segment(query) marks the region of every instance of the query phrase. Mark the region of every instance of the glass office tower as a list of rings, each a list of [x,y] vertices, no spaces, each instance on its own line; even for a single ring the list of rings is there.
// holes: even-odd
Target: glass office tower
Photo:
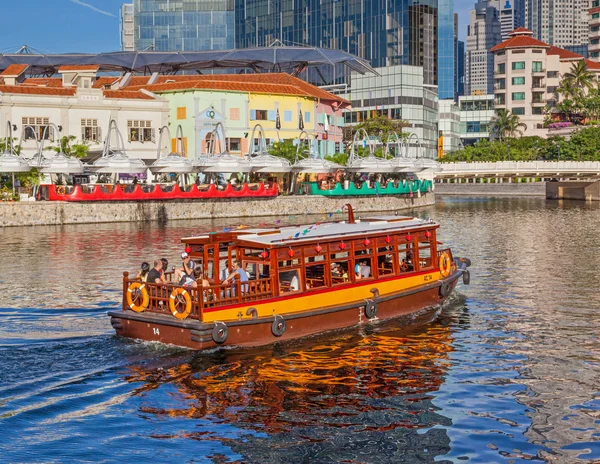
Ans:
[[[379,67],[402,65],[424,66],[424,84],[437,85],[438,50],[438,0],[321,0],[317,3],[313,0],[235,0],[236,48],[245,48],[270,45],[277,39],[287,45],[302,44],[344,50],[370,61],[372,66]],[[450,34],[452,34],[452,17],[450,12]]]
[[[439,100],[452,99],[456,99],[456,86],[455,81],[456,77],[455,62],[456,49],[455,42],[455,27],[454,0],[438,0],[438,90]]]
[[[177,51],[185,51],[219,49],[233,49],[235,44],[234,25],[234,0],[133,0],[134,16],[134,44],[136,50]]]

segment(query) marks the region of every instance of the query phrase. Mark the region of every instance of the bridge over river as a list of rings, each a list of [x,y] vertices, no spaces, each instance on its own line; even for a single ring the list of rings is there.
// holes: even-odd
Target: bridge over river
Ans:
[[[479,178],[496,178],[498,182],[511,181],[516,178],[532,179],[539,178],[563,180],[572,179],[600,179],[600,161],[500,161],[498,162],[469,162],[441,163],[439,171],[435,173],[436,180],[440,182],[447,182],[460,181],[464,179],[468,182],[474,182]]]

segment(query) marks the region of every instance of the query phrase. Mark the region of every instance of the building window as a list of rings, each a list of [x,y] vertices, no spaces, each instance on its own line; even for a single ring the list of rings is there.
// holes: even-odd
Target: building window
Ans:
[[[542,62],[537,61],[533,61],[535,62],[532,62],[532,72],[537,73],[537,72],[541,72],[543,71],[542,66]]]
[[[525,77],[513,77],[512,80],[512,85],[524,85],[525,83]]]
[[[128,120],[127,124],[128,138],[128,142],[154,142],[154,130],[152,127],[152,122],[148,120]]]
[[[39,117],[22,117],[22,126],[32,126],[26,129],[24,135],[25,140],[35,139],[42,140],[43,137],[47,140],[54,140],[53,128],[49,126],[49,118]],[[33,133],[31,127],[35,133]]]
[[[505,103],[505,96],[503,92],[502,94],[500,94],[496,95],[495,102],[498,105],[504,105]]]
[[[228,138],[229,150],[231,152],[241,152],[241,138]]]
[[[524,70],[525,68],[525,62],[523,61],[519,61],[517,62],[513,62],[512,65],[512,70]]]
[[[268,120],[268,110],[251,110],[251,114],[250,119],[253,120]]]
[[[187,108],[185,107],[178,107],[177,110],[177,119],[180,120],[185,120],[187,117]]]
[[[547,77],[550,78],[557,78],[558,76],[558,71],[548,71],[547,73]]]
[[[497,73],[502,74],[506,73],[505,72],[505,63],[502,63],[497,65]]]
[[[592,15],[592,19],[596,19],[600,18],[600,13],[593,13]]]
[[[593,44],[598,44],[600,40],[600,39],[596,38],[592,39],[590,39],[590,43]]]
[[[501,79],[496,79],[496,85],[495,89],[497,90],[501,90],[505,89],[505,79],[503,78]]]
[[[514,107],[516,108],[512,108],[512,114],[517,115],[523,115],[525,114],[524,109],[524,107]]]
[[[288,110],[284,111],[284,122],[292,122],[292,111],[286,111]]]
[[[236,120],[234,121],[240,120],[240,109],[238,108],[230,108],[230,120]]]
[[[542,115],[543,113],[543,107],[532,107],[532,114],[535,115]]]
[[[98,127],[98,123],[97,119],[81,119],[81,141],[87,141],[100,142],[101,140],[100,128]]]
[[[512,100],[514,101],[518,101],[525,100],[525,93],[523,92],[516,92],[512,93]]]
[[[311,121],[311,113],[309,112],[305,112],[305,122],[310,123]]]

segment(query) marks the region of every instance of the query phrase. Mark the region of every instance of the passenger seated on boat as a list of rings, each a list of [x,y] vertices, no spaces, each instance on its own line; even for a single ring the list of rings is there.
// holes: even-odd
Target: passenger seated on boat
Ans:
[[[224,284],[231,283],[232,287],[232,296],[236,296],[236,284],[238,278],[241,284],[241,289],[242,293],[246,293],[248,290],[248,285],[247,283],[249,279],[248,275],[244,269],[242,269],[241,264],[238,260],[233,260],[233,270],[229,275],[222,283]]]
[[[361,273],[361,277],[363,278],[367,278],[371,276],[371,268],[367,261],[363,261],[360,263]]]
[[[333,277],[341,277],[342,274],[340,265],[337,263],[331,263],[331,273]]]
[[[168,281],[166,277],[166,273],[168,272],[168,260],[165,258],[161,258],[162,265],[161,276],[161,282],[164,283],[168,283]]]
[[[152,269],[148,272],[147,279],[146,281],[149,282],[158,284],[162,283],[162,267],[163,265],[161,260],[155,260],[153,269]]]
[[[175,270],[174,279],[179,285],[190,285],[194,280],[193,276],[193,272],[196,267],[196,263],[192,261],[190,257],[186,251],[181,254],[182,261],[182,267]]]
[[[150,268],[149,263],[145,262],[144,261],[141,265],[141,269],[136,276],[136,278],[141,280],[145,282],[147,279]]]

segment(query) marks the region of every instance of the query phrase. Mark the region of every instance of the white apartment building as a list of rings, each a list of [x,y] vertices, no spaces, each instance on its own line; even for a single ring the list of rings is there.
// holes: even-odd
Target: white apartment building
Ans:
[[[490,49],[501,42],[501,28],[497,3],[481,0],[475,5],[475,9],[470,11],[470,22],[468,28],[467,35],[465,61],[465,95],[480,94],[484,95],[493,92],[494,59]]]
[[[26,126],[31,126],[40,141],[44,133],[48,144],[55,145],[58,138],[50,124],[54,124],[61,129],[60,136],[75,136],[77,141],[87,141],[90,146],[89,152],[92,157],[100,155],[110,120],[114,119],[124,139],[125,150],[130,157],[144,159],[147,163],[156,159],[158,133],[161,127],[168,123],[168,101],[147,91],[135,91],[118,89],[126,77],[97,77],[98,66],[64,66],[59,69],[60,77],[40,78],[26,78],[27,65],[14,64],[0,73],[0,133],[4,136],[6,121],[17,127],[12,136],[20,139],[23,133],[24,140],[22,150],[26,156],[32,156],[38,151],[36,138],[31,129],[24,131]]]
[[[589,39],[588,50],[589,58],[594,61],[600,62],[600,0],[591,0],[588,12],[589,24]]]
[[[524,135],[537,135],[545,138],[547,131],[543,125],[545,114],[544,109],[545,105],[554,106],[557,102],[556,90],[560,83],[561,76],[570,71],[574,62],[581,60],[586,60],[589,70],[600,74],[600,64],[591,61],[578,54],[547,44],[532,37],[533,32],[524,28],[519,28],[511,33],[511,38],[493,48],[495,68],[494,79],[495,110],[504,109],[519,116],[521,122],[525,124]]]
[[[495,113],[494,108],[494,94],[485,95],[463,96],[459,97],[460,122],[460,136],[463,146],[472,145],[480,140],[490,138],[490,129],[491,121]]]
[[[550,45],[561,47],[569,47],[588,44],[589,30],[588,18],[589,0],[525,0],[525,26],[532,31],[533,37]]]
[[[461,124],[459,108],[453,100],[440,100],[439,103],[439,123],[438,121],[440,135],[443,139],[443,150],[444,154],[451,153],[459,149],[461,145],[460,136],[460,126]]]
[[[135,51],[134,38],[134,5],[126,3],[121,6],[120,15],[121,44],[121,51]]]

